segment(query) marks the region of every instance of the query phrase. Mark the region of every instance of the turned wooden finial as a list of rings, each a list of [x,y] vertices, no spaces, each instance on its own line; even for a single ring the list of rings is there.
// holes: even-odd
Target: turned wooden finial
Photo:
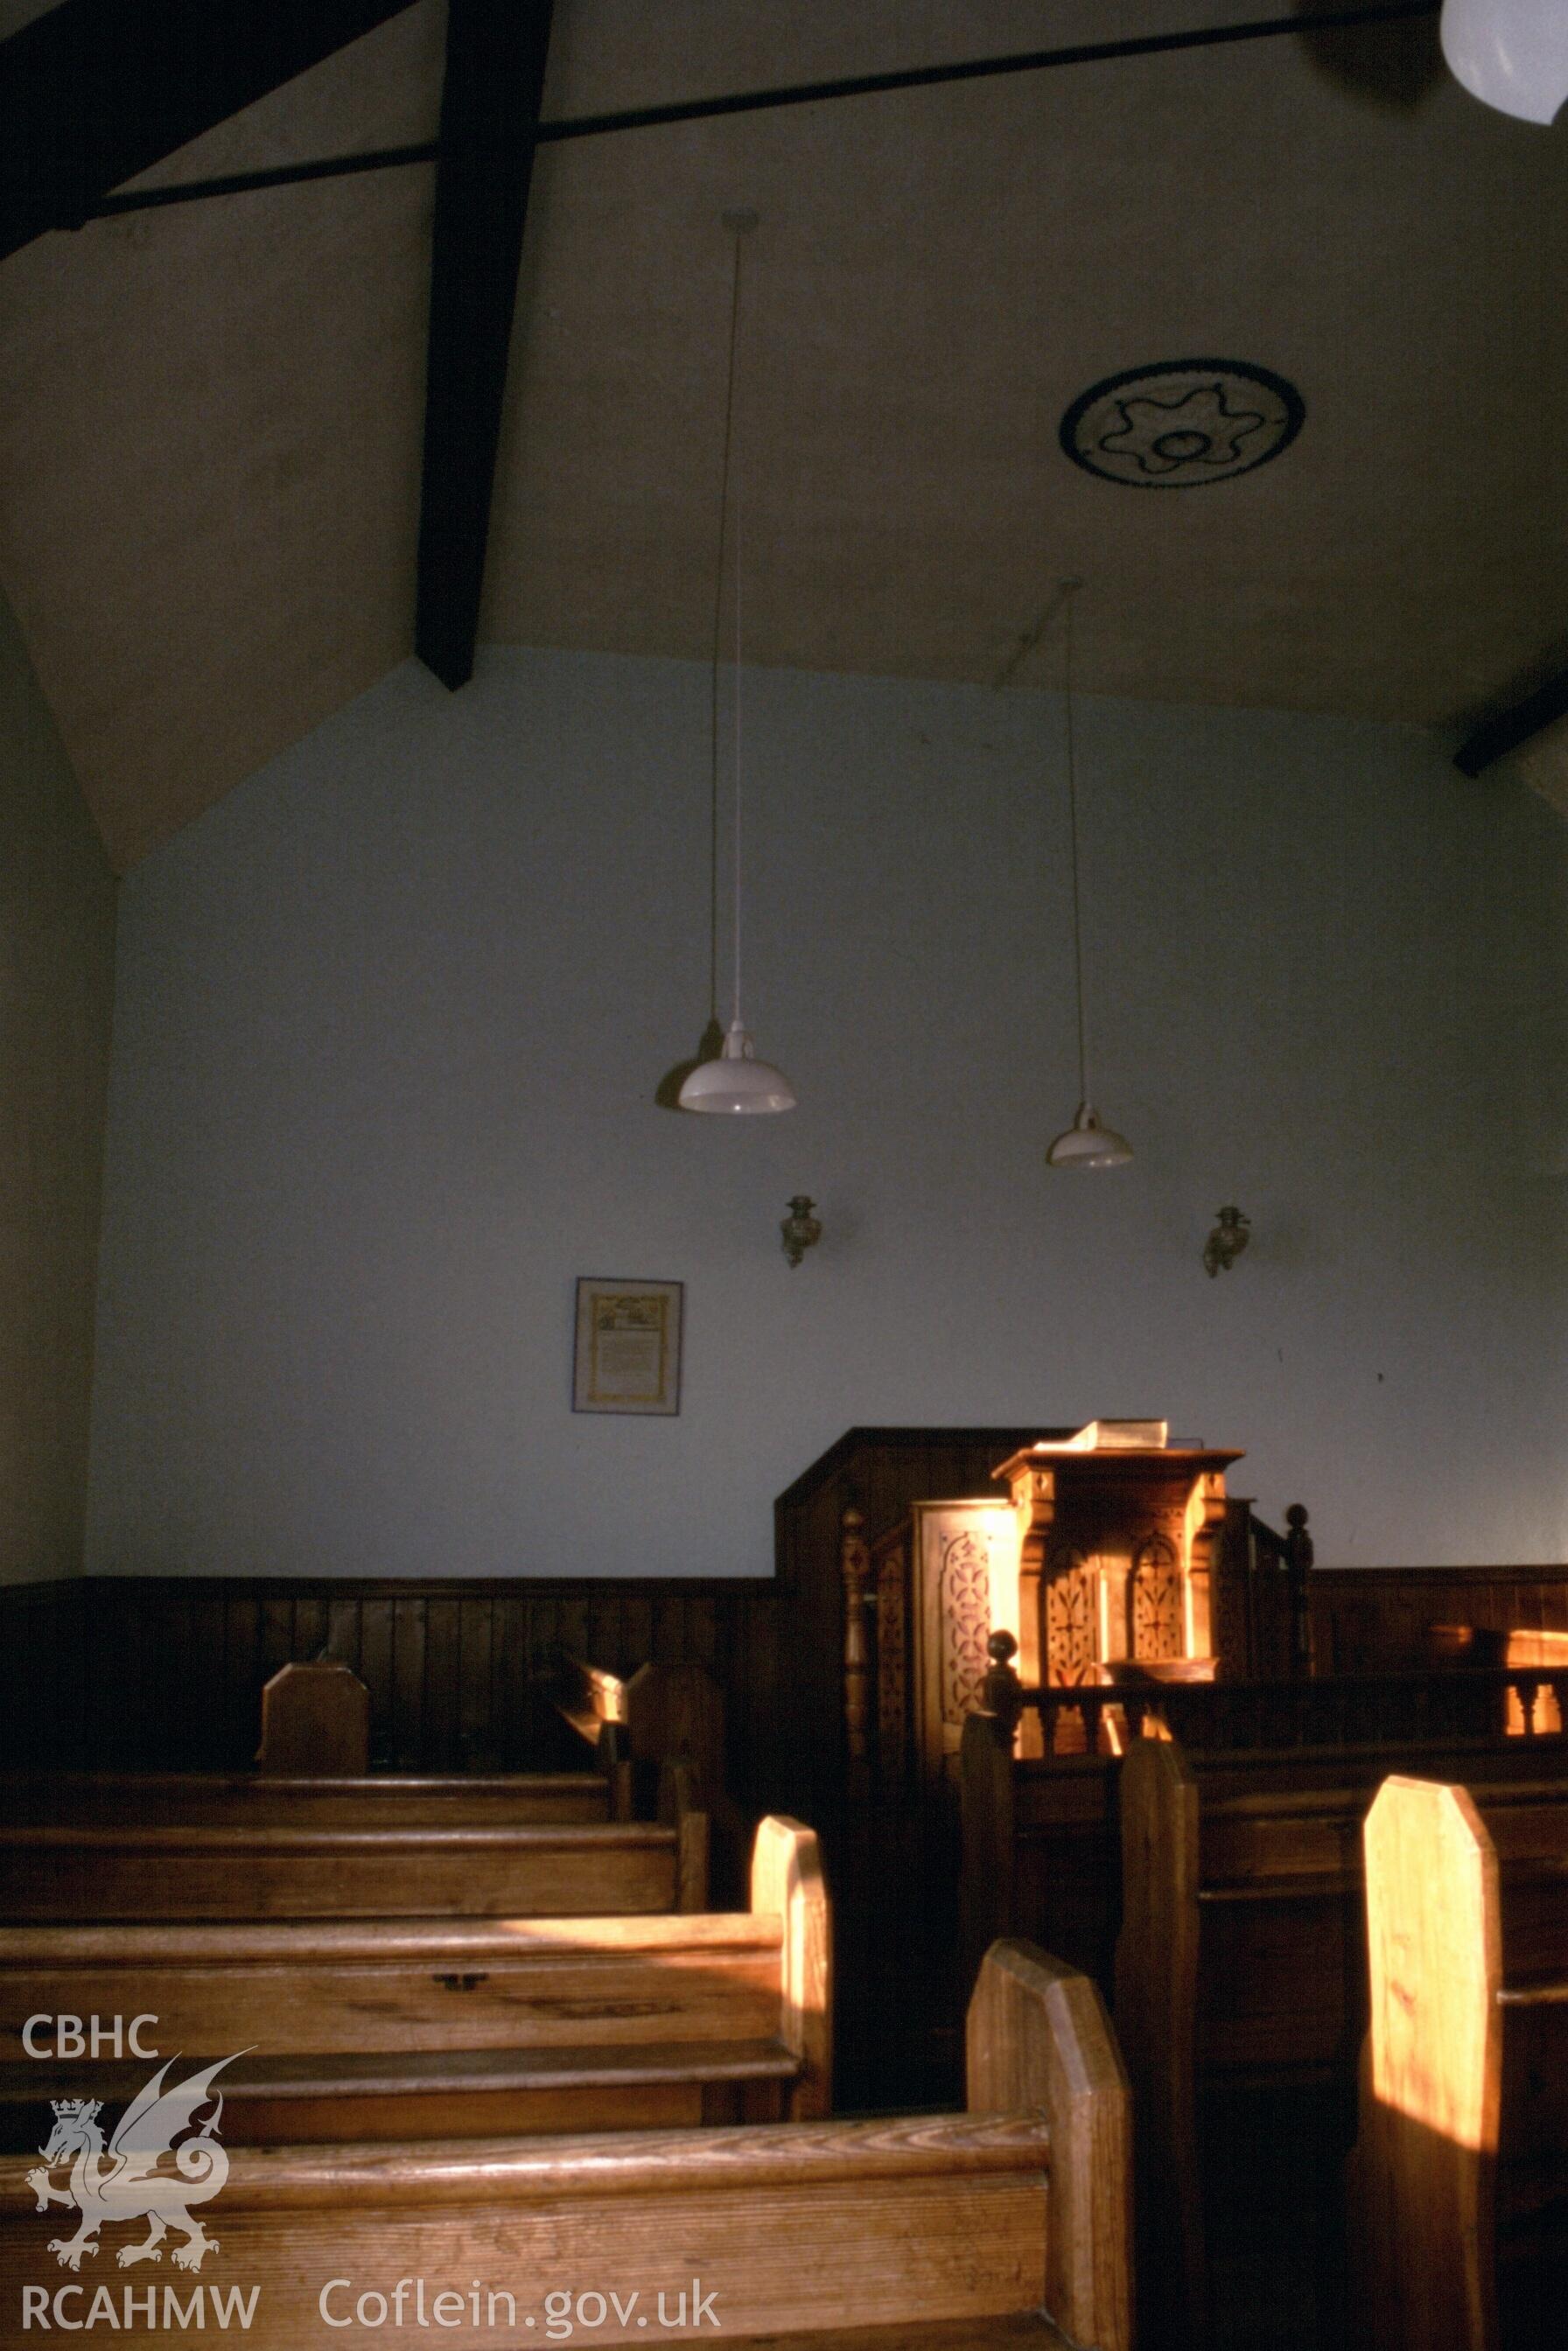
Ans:
[[[991,1664],[982,1685],[982,1707],[1009,1729],[1017,1724],[1021,1709],[1020,1682],[1011,1661],[1019,1649],[1018,1640],[1009,1631],[1000,1629],[991,1634],[987,1644]]]

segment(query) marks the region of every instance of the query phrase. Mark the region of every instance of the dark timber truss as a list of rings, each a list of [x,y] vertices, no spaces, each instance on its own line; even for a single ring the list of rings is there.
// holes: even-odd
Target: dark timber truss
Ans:
[[[507,363],[534,153],[539,144],[827,101],[1435,16],[1441,0],[1382,0],[1380,5],[1302,10],[1239,24],[1062,47],[549,121],[538,119],[553,0],[452,0],[439,140],[131,193],[120,184],[411,5],[409,0],[64,0],[0,45],[0,259],[50,229],[77,228],[98,216],[403,165],[437,163],[416,620],[418,654],[453,689],[472,675]]]

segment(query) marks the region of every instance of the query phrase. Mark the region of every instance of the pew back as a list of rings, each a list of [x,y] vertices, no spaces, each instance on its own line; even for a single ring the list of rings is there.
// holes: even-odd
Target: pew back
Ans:
[[[692,1802],[685,1771],[667,1773],[660,1823],[610,1821],[607,1786],[588,1773],[462,1781],[215,1781],[79,1777],[49,1790],[34,1779],[13,1784],[18,1800],[0,1828],[0,1916],[9,1919],[167,1920],[651,1912],[701,1908],[706,1901],[707,1820]]]
[[[9,1917],[194,1920],[596,1913],[607,1907],[644,1914],[701,1906],[701,1878],[694,1865],[683,1874],[682,1831],[654,1823],[611,1826],[329,1829],[265,1826],[246,1831],[179,1825],[159,1830],[83,1828],[62,1833],[17,1832],[0,1841],[0,1914]]]
[[[580,1917],[569,1919],[417,1920],[182,1926],[176,1932],[142,1927],[0,1928],[0,2034],[15,2048],[28,2017],[155,2015],[162,2046],[210,2056],[253,2044],[269,2052],[352,2053],[372,2045],[413,2051],[625,2044],[644,2036],[652,2014],[674,2039],[747,2037],[778,2022],[779,1925],[722,1913],[694,1917]]]
[[[612,1816],[605,1777],[586,1768],[580,1771],[479,1775],[336,1774],[44,1772],[35,1771],[0,1773],[0,1836],[15,1828],[210,1826],[414,1827],[605,1822]]]
[[[323,1656],[311,1661],[290,1660],[265,1684],[261,1697],[261,1735],[256,1761],[262,1769],[271,1773],[362,1774],[370,1769],[371,1705],[369,1689],[347,1664]]]
[[[1364,1834],[1371,2016],[1362,2086],[1358,2179],[1375,2220],[1364,2245],[1371,2311],[1389,2351],[1488,2351],[1546,2342],[1557,2328],[1568,2264],[1568,1804],[1561,1785],[1480,1792],[1396,1775],[1384,1785],[1366,1819]]]

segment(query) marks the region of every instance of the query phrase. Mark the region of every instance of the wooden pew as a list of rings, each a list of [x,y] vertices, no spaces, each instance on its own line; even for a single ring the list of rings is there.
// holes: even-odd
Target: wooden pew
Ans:
[[[724,1703],[716,1682],[701,1664],[645,1662],[629,1676],[620,1676],[568,1653],[561,1658],[556,1701],[559,1714],[585,1745],[601,1754],[608,1739],[617,1759],[623,1756],[634,1782],[645,1782],[673,1761],[684,1761],[691,1771],[697,1802],[712,1815],[724,1800]]]
[[[627,1754],[633,1764],[658,1768],[678,1759],[689,1763],[700,1798],[711,1801],[723,1779],[723,1705],[717,1685],[704,1667],[692,1661],[668,1665],[648,1660],[626,1677],[567,1653],[561,1659],[556,1701],[559,1713],[585,1744],[595,1749],[606,1728],[624,1731]]]
[[[385,2325],[391,2341],[424,2340],[414,2295],[455,2351],[588,2332],[606,2345],[722,2335],[738,2347],[784,2337],[827,2351],[863,2342],[916,2351],[988,2351],[1007,2344],[1128,2351],[1132,2341],[1128,2104],[1125,2080],[1097,1992],[1082,1979],[1027,1946],[1003,1945],[987,1958],[969,2012],[967,2113],[667,2132],[394,2145],[280,2146],[235,2152],[211,2214],[221,2253],[199,2283],[251,2296],[244,2338],[258,2351],[311,2351],[341,2339],[340,2321]],[[78,2283],[47,2248],[60,2219],[40,2215],[26,2158],[0,2158],[0,2307],[47,2316],[55,2294]],[[103,2257],[62,2315],[81,2316],[101,2281],[117,2304],[171,2283],[151,2268],[125,2279]],[[105,2245],[143,2241],[141,2221],[104,2229]],[[78,2116],[59,2126],[79,2143],[102,2127]],[[116,2340],[154,2345],[163,2335],[131,2323]],[[199,2281],[184,2273],[172,2282],[184,2305]]]
[[[260,1697],[261,1738],[255,1761],[267,1776],[362,1777],[371,1771],[371,1705],[369,1688],[346,1663],[323,1654],[311,1661],[290,1660],[267,1681]],[[594,1763],[611,1783],[612,1816],[632,1818],[625,1719],[608,1693],[614,1677],[604,1676],[608,1702],[596,1707],[580,1699],[576,1708],[561,1708],[592,1750]],[[649,1719],[659,1699],[652,1690],[639,1696],[637,1727],[653,1733],[664,1727]],[[655,1765],[676,1758],[674,1742],[663,1738],[643,1747]],[[701,1673],[695,1667],[676,1672]]]
[[[571,1658],[563,1665],[552,1698],[558,1718],[591,1755],[596,1771],[604,1777],[616,1817],[632,1818],[635,1811],[635,1780],[624,1714],[623,1685],[619,1677]]]
[[[12,1783],[16,1803],[0,1823],[0,1919],[172,1920],[538,1915],[701,1910],[707,1901],[707,1817],[692,1802],[689,1775],[679,1766],[666,1773],[660,1822],[607,1821],[608,1792],[591,1774],[525,1775],[471,1781],[194,1781],[168,1777]]]
[[[1113,1979],[1113,1954],[1120,1907],[1117,1762],[1093,1754],[1043,1758],[1014,1755],[1015,1719],[978,1710],[967,1717],[960,1738],[960,1796],[959,1938],[965,1981],[972,1980],[981,1955],[998,1937],[1026,1933],[1090,1975],[1109,1997]]]
[[[756,1835],[749,1912],[737,1915],[330,1919],[271,1923],[29,1926],[0,1928],[0,2043],[14,2062],[0,2067],[0,2116],[9,2146],[37,2131],[41,2100],[57,2095],[130,2095],[147,2067],[68,2068],[74,2091],[23,2055],[26,2022],[38,2016],[154,2018],[159,2048],[204,2062],[246,2051],[223,2074],[225,2137],[239,2141],[391,2138],[821,2116],[829,2111],[831,2026],[828,1913],[813,1834],[794,1823],[768,1818]]]
[[[700,1663],[646,1661],[627,1677],[563,1652],[556,1689],[556,1709],[579,1740],[593,1750],[601,1770],[610,1773],[627,1818],[649,1808],[662,1771],[679,1762],[689,1771],[695,1802],[710,1820],[710,1876],[721,1899],[734,1899],[744,1884],[750,1830],[732,1795],[726,1769],[726,1731],[723,1697],[713,1676]]]
[[[1114,1687],[1023,1688],[1009,1661],[1014,1643],[995,1635],[982,1705],[965,1719],[961,1745],[960,1933],[967,1981],[989,1941],[1001,1935],[1027,1935],[1085,1970],[1111,1995],[1122,1896],[1117,1785],[1122,1764],[1113,1727],[1135,1733],[1155,1725],[1177,1738],[1196,1769],[1223,1756],[1237,1770],[1253,1754],[1265,1759],[1331,1751],[1359,1755],[1378,1776],[1406,1768],[1464,1775],[1466,1758],[1502,1746],[1559,1738],[1568,1695],[1568,1664],[1547,1655],[1495,1671],[1434,1671],[1272,1683],[1197,1684],[1144,1692]]]
[[[1140,2157],[1140,2259],[1183,2283],[1182,2308],[1166,2311],[1166,2340],[1200,2344],[1208,2331],[1211,2261],[1231,2250],[1206,2228],[1206,2197],[1227,2149],[1260,2176],[1268,2148],[1257,2137],[1260,2113],[1271,2114],[1274,2138],[1292,2153],[1314,2209],[1308,2218],[1329,2245],[1339,2228],[1338,2171],[1351,2137],[1356,2057],[1367,2017],[1361,1834],[1363,1821],[1389,1765],[1379,1750],[1188,1757],[1176,1742],[1142,1740],[1119,1769],[1124,1917],[1117,1948],[1114,2013],[1136,2099]],[[1503,1802],[1510,1788],[1549,1771],[1568,1798],[1567,1758],[1560,1742],[1506,1740],[1466,1750],[1468,1771]]]
[[[1541,1627],[1499,1628],[1451,1623],[1431,1623],[1426,1626],[1426,1646],[1433,1661],[1467,1670],[1544,1667],[1560,1673],[1568,1668],[1568,1632]],[[1519,1694],[1510,1693],[1508,1728],[1511,1735],[1560,1732],[1563,1726],[1556,1692],[1549,1683],[1539,1686],[1531,1723],[1527,1726]]]
[[[1364,1828],[1371,2007],[1355,2168],[1366,2314],[1380,2351],[1532,2351],[1560,2338],[1568,2284],[1568,1792],[1562,1783],[1474,1790],[1395,1775],[1381,1789]]]
[[[361,1775],[370,1771],[371,1703],[369,1689],[347,1664],[323,1656],[310,1661],[290,1660],[265,1684],[261,1697],[261,1736],[256,1761],[262,1770],[273,1774]]]
[[[1509,1667],[1548,1667],[1560,1672],[1568,1666],[1568,1632],[1537,1628],[1519,1628],[1508,1633],[1504,1654]],[[1549,1683],[1540,1685],[1529,1729],[1538,1733],[1562,1732],[1564,1726],[1558,1690]],[[1510,1733],[1525,1736],[1527,1727],[1520,1699],[1516,1696],[1511,1703]]]

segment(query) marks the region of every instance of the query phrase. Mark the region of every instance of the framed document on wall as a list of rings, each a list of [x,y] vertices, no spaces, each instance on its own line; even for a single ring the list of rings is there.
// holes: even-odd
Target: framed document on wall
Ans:
[[[585,1277],[577,1281],[573,1410],[583,1412],[675,1415],[680,1410],[683,1283]]]

